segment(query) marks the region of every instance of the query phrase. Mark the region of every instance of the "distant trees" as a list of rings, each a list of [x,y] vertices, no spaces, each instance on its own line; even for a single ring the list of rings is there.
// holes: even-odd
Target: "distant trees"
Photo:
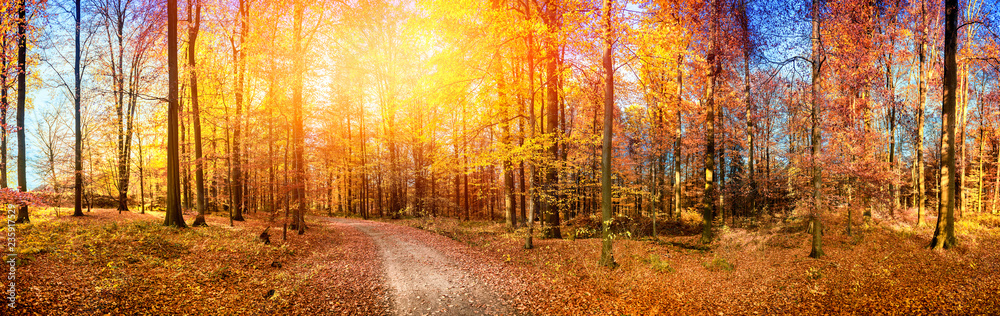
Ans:
[[[160,83],[171,67],[154,56],[163,48],[173,55],[177,47],[162,44],[162,2],[98,0],[80,11],[97,13],[82,30],[101,31],[89,50],[101,52],[92,71],[74,68],[75,79],[88,87],[72,91],[77,139],[76,167],[78,195],[125,211],[136,202],[168,208],[178,221],[181,211],[172,206],[173,167],[182,179],[193,179],[197,204],[199,226],[212,210],[228,207],[235,222],[261,209],[278,222],[283,207],[288,226],[304,233],[306,214],[334,213],[364,217],[443,216],[472,220],[504,219],[513,230],[526,224],[526,249],[539,229],[546,238],[593,236],[607,224],[614,234],[648,235],[662,232],[663,220],[700,222],[703,242],[712,243],[720,226],[753,226],[765,221],[790,220],[813,229],[813,257],[822,255],[822,234],[830,216],[846,217],[848,227],[864,212],[864,220],[911,219],[918,225],[929,217],[922,206],[948,202],[948,190],[954,191],[954,221],[996,205],[995,119],[997,88],[987,60],[996,53],[995,35],[970,26],[994,11],[972,7],[959,12],[957,50],[954,113],[937,117],[934,87],[941,73],[938,4],[926,1],[815,1],[790,3],[795,10],[777,10],[771,2],[734,0],[653,1],[634,9],[631,4],[538,0],[432,2],[391,1],[331,2],[185,1],[187,30],[187,77],[177,77],[175,95]],[[3,19],[6,52],[22,41],[13,19]],[[939,124],[954,131],[954,143],[938,148]],[[10,55],[3,54],[5,85],[18,73]],[[70,49],[56,40],[42,54]],[[948,210],[944,206],[940,233],[947,236]],[[177,106],[175,115],[162,102],[162,94]],[[173,165],[171,137],[177,141],[177,165]],[[955,151],[953,176],[948,156],[951,146]],[[179,123],[166,137],[159,130]],[[14,5],[4,16],[16,15],[20,7]],[[800,37],[768,36],[785,32]],[[623,10],[601,10],[618,4]]]
[[[99,0],[96,5],[97,13],[103,21],[102,25],[108,50],[102,63],[107,68],[102,71],[107,74],[109,82],[103,82],[111,89],[109,97],[112,101],[115,116],[114,123],[116,142],[115,168],[112,172],[116,177],[115,187],[118,193],[118,203],[117,208],[119,212],[129,211],[128,193],[130,185],[132,148],[140,96],[147,93],[147,87],[151,84],[147,80],[153,69],[150,64],[155,42],[160,35],[156,22],[158,18],[155,11],[146,3],[122,0]]]

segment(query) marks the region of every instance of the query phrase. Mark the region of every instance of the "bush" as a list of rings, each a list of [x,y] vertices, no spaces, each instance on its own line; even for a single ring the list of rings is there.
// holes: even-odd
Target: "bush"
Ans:
[[[651,269],[657,272],[664,273],[662,272],[670,273],[675,272],[675,269],[671,267],[667,261],[661,259],[658,255],[654,254],[650,254],[649,258],[641,260],[645,263],[650,264]]]
[[[720,271],[718,270],[727,271],[734,271],[734,265],[728,262],[725,258],[715,257],[710,261],[708,261],[702,264],[707,269],[711,271]]]

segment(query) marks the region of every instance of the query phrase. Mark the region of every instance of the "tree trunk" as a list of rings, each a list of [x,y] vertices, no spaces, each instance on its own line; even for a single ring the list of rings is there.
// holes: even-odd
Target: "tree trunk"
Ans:
[[[957,42],[958,0],[945,0],[945,51],[942,114],[943,127],[942,132],[941,157],[942,164],[940,185],[941,193],[939,212],[939,216],[930,247],[934,249],[948,249],[957,245],[957,241],[954,234],[955,188],[956,182],[955,145],[957,74],[956,50]]]
[[[610,228],[612,200],[611,175],[611,154],[613,146],[614,100],[614,80],[612,27],[611,23],[612,5],[612,0],[606,0],[605,5],[605,18],[606,28],[605,32],[606,44],[603,61],[606,78],[604,98],[604,120],[602,150],[602,174],[601,178],[602,188],[602,251],[599,265],[614,269],[618,264],[614,261]]]
[[[918,57],[919,61],[918,76],[918,104],[916,116],[917,132],[917,136],[915,152],[915,167],[917,170],[916,184],[918,192],[916,199],[917,207],[917,226],[923,226],[923,215],[925,214],[926,194],[925,171],[923,154],[924,128],[927,86],[925,65],[926,59],[927,34],[925,5],[926,1],[921,1],[921,26],[920,39],[918,45]]]
[[[8,133],[7,122],[9,106],[8,99],[8,89],[9,89],[7,77],[8,72],[7,47],[7,36],[0,36],[0,68],[0,92],[0,129],[0,157],[0,188],[8,189],[8,170],[7,166],[8,156]]]
[[[715,163],[715,102],[714,98],[718,73],[721,69],[721,61],[717,55],[719,53],[716,36],[719,26],[718,16],[721,4],[719,0],[715,0],[712,4],[712,28],[710,32],[710,46],[706,61],[708,66],[705,96],[705,129],[706,149],[703,157],[704,165],[705,188],[703,194],[701,205],[703,222],[701,243],[706,244],[710,243],[714,238],[712,230],[715,214],[715,202],[714,198],[715,192],[714,173]]]
[[[820,205],[821,171],[818,158],[820,144],[819,115],[821,79],[821,68],[825,59],[822,55],[820,24],[820,15],[821,9],[819,0],[813,0],[812,17],[812,76],[811,93],[812,97],[811,130],[811,142],[810,151],[812,171],[812,212],[810,220],[810,226],[812,234],[812,245],[809,257],[819,258],[825,255],[822,246],[823,225],[821,221]]]
[[[25,123],[25,107],[27,88],[26,84],[27,72],[27,43],[26,0],[21,0],[18,9],[17,36],[18,44],[18,73],[17,77],[18,85],[17,123],[18,153],[17,159],[18,165],[18,190],[21,192],[27,192],[26,162]],[[16,219],[16,223],[26,223],[30,222],[27,204],[21,204],[17,212]]]
[[[73,216],[83,216],[82,198],[83,194],[82,144],[81,111],[81,84],[80,63],[81,57],[80,50],[81,48],[80,39],[81,17],[80,0],[75,0],[75,48],[74,59],[75,57],[74,70],[75,91],[74,100],[74,129],[75,133],[74,156],[74,211]],[[6,89],[4,86],[4,109],[6,113]],[[3,146],[3,150],[6,151],[6,146]],[[6,72],[6,66],[2,69]]]
[[[200,0],[196,0],[194,14],[190,14],[191,10],[189,3],[189,21],[194,21],[189,25],[188,56],[188,61],[190,72],[191,98],[195,152],[195,174],[197,205],[197,210],[198,214],[192,226],[208,226],[205,221],[206,207],[206,201],[204,183],[204,168],[202,144],[200,114],[197,79],[196,56],[196,43],[200,25],[200,15],[201,9]]]
[[[528,88],[529,98],[528,107],[525,109],[528,113],[528,139],[533,140],[535,136],[536,128],[535,106],[534,77],[535,73],[534,54],[534,45],[533,32],[529,32],[526,39],[528,66],[529,90]],[[533,249],[534,218],[537,205],[535,197],[535,192],[537,184],[536,179],[535,165],[534,161],[528,161],[526,171],[524,176],[529,177],[529,187],[525,190],[527,197],[528,208],[527,217],[527,224],[528,228],[524,248],[529,249]],[[526,0],[525,4],[526,20],[532,20],[532,7]]]
[[[168,130],[167,141],[168,145],[167,152],[168,156],[167,165],[167,208],[164,225],[182,228],[186,226],[182,213],[180,197],[179,141],[178,136],[179,129],[178,100],[178,85],[179,81],[177,41],[177,5],[176,0],[167,0],[167,44],[168,66]]]
[[[558,116],[559,109],[558,86],[559,71],[557,66],[559,57],[558,52],[557,39],[559,26],[557,6],[550,5],[547,9],[547,16],[546,21],[550,31],[547,35],[546,44],[547,59],[546,70],[547,77],[546,84],[546,120],[543,132],[557,142],[559,117]],[[548,155],[552,162],[545,169],[545,182],[543,186],[549,198],[542,202],[542,211],[548,230],[544,231],[544,238],[561,238],[560,225],[560,217],[554,199],[558,186],[558,169],[555,162],[558,158],[558,144],[552,143],[547,146]]]
[[[681,212],[681,189],[682,185],[681,178],[681,151],[682,123],[683,121],[682,114],[683,73],[683,55],[678,54],[677,63],[677,73],[676,114],[677,124],[674,139],[673,173],[674,173],[672,185],[673,187],[673,209],[671,217],[679,220]]]
[[[306,209],[305,188],[306,179],[305,172],[304,149],[305,145],[303,119],[302,109],[303,105],[303,73],[304,69],[303,64],[302,25],[302,21],[305,8],[301,2],[294,2],[294,13],[294,51],[297,57],[293,62],[293,69],[295,69],[293,77],[293,137],[295,142],[294,161],[296,184],[295,195],[297,206],[295,218],[299,236],[304,234],[305,224],[304,217]],[[243,13],[245,19],[249,17],[249,9]],[[244,35],[247,29],[244,25]]]
[[[244,98],[243,96],[244,74],[244,54],[245,48],[244,46],[248,31],[248,26],[249,22],[246,18],[249,10],[246,6],[246,0],[240,0],[238,9],[240,28],[240,32],[239,47],[234,47],[235,71],[236,71],[235,104],[236,108],[235,119],[235,123],[233,127],[233,145],[231,149],[233,157],[232,184],[232,197],[233,201],[232,220],[237,221],[244,221],[243,213],[244,209],[243,204],[243,189],[241,149],[241,142],[242,110]]]

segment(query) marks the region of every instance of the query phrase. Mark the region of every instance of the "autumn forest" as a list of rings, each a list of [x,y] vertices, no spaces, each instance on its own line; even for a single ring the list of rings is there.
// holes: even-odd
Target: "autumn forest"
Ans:
[[[456,0],[3,0],[0,10],[0,141],[0,196],[8,216],[3,314],[294,314],[499,315],[662,314],[990,314],[1000,312],[1000,76],[1000,7],[992,0]]]

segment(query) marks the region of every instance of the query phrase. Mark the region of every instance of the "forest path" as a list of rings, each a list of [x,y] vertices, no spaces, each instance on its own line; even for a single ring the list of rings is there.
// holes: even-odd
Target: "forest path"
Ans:
[[[393,309],[395,315],[509,315],[513,312],[479,279],[463,270],[455,261],[433,247],[422,234],[432,234],[412,228],[377,222],[337,218],[331,221],[350,226],[364,233],[374,241],[380,254],[387,284],[391,288]]]

